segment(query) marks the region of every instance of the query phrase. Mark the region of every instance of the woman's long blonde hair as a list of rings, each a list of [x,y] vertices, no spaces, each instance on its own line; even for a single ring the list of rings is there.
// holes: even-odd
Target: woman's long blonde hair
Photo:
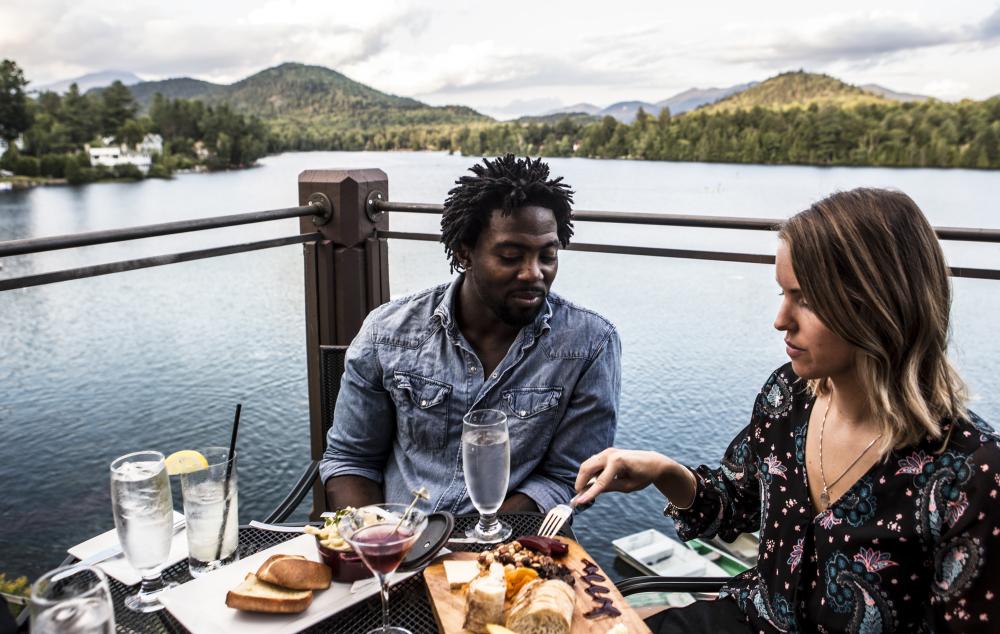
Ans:
[[[790,218],[780,229],[779,236],[788,246],[792,264],[804,298],[825,325],[856,348],[856,371],[867,398],[869,412],[883,433],[882,453],[930,438],[942,439],[942,422],[965,416],[966,387],[947,357],[951,295],[947,265],[933,229],[912,199],[901,192],[861,188],[834,194]],[[814,379],[808,383],[814,394],[826,395],[830,388],[826,379]]]

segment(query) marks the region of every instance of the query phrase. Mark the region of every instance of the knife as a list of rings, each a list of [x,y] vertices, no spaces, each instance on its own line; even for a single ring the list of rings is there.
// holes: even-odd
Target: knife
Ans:
[[[75,573],[81,568],[103,562],[120,554],[124,551],[121,543],[116,544],[91,555],[71,566],[62,572],[52,578],[52,583],[61,580]],[[175,534],[184,528],[186,523],[185,519],[181,517],[173,526],[173,534]]]
[[[305,533],[305,526],[287,526],[274,524],[270,524],[253,520],[249,524],[249,526],[257,529],[275,532],[296,533]]]

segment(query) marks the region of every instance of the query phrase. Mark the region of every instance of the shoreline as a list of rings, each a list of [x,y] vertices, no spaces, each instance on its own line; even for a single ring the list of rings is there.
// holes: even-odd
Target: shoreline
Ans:
[[[15,175],[11,176],[0,176],[0,191],[18,191],[40,186],[59,185],[66,185],[68,181],[64,178],[40,177],[32,177],[26,176]],[[9,184],[11,187],[4,187],[4,184]]]

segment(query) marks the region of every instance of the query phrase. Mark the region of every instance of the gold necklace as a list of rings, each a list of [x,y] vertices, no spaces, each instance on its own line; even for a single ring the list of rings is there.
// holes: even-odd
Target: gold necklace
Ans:
[[[828,484],[826,480],[823,462],[823,445],[825,425],[832,403],[832,396],[830,396],[821,423],[819,450],[819,457],[822,486],[822,491],[820,495],[820,502],[823,508],[820,510],[824,511],[829,507],[830,503],[829,488],[836,485],[861,459],[875,443],[882,437],[882,433],[875,437],[844,471],[832,482]]]

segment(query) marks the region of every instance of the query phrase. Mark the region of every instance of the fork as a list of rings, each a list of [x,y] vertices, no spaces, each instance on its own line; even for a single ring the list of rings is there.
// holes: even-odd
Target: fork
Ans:
[[[559,504],[551,509],[546,515],[543,520],[537,534],[543,537],[554,537],[562,527],[566,521],[573,513],[573,509],[569,505],[563,504]]]

